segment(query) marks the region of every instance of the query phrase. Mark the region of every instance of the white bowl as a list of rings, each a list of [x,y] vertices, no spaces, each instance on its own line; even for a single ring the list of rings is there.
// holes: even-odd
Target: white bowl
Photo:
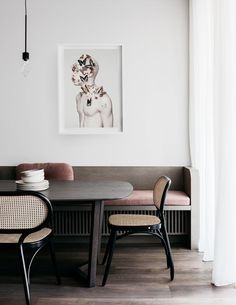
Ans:
[[[38,175],[44,175],[44,169],[32,169],[30,170],[22,171],[21,174],[21,176],[26,177],[28,177]]]
[[[31,183],[40,182],[44,180],[44,174],[39,174],[41,175],[37,174],[39,175],[30,176],[26,177],[28,176],[21,176],[22,181],[25,183]]]

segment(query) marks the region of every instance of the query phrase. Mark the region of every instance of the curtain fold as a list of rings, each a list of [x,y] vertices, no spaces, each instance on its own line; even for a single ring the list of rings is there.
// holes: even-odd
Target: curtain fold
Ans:
[[[200,233],[199,250],[204,252],[204,260],[212,260],[214,249],[214,213],[215,211],[214,206],[215,202],[214,181],[215,161],[213,152],[214,150],[214,119],[212,115],[214,107],[214,26],[213,1],[205,0],[191,0],[190,4],[190,91],[189,120],[190,128],[189,132],[190,136],[190,149],[192,166],[198,168],[200,175]]]
[[[236,283],[236,223],[235,219],[236,211],[236,197],[234,193],[236,186],[236,0],[190,0],[190,104],[189,108],[190,120],[190,148],[192,163],[200,172],[200,220],[201,226],[200,235],[199,250],[204,252],[204,260],[214,260],[213,266],[212,281],[215,285],[224,285]]]

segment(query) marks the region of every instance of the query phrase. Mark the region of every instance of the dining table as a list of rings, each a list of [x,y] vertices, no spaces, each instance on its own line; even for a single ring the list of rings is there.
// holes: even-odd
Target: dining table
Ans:
[[[49,183],[49,188],[40,192],[47,196],[53,205],[59,205],[66,202],[71,205],[77,205],[81,206],[91,204],[91,223],[89,243],[88,261],[82,266],[78,267],[78,271],[86,280],[88,287],[96,287],[96,275],[98,258],[98,254],[100,249],[101,236],[101,226],[103,218],[104,201],[123,198],[128,196],[133,191],[133,187],[129,182],[123,181],[82,181],[78,180],[70,181],[61,181],[51,180]],[[18,191],[16,187],[16,182],[12,180],[0,180],[0,191]]]

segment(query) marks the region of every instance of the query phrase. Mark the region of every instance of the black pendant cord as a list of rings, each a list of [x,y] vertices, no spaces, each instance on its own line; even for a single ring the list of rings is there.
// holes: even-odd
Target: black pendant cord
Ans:
[[[26,0],[25,1],[25,52],[27,52],[27,5]]]
[[[25,0],[25,51],[22,53],[22,57],[24,61],[27,61],[29,58],[29,53],[27,51],[27,0]]]

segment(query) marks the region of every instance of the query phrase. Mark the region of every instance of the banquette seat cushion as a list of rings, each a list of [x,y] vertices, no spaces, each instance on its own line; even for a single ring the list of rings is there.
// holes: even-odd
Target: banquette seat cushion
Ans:
[[[105,205],[114,205],[118,206],[135,205],[139,206],[149,205],[153,205],[153,191],[151,190],[134,190],[129,196],[121,199],[111,200],[107,200],[105,201]],[[190,199],[188,195],[185,192],[173,190],[170,190],[167,194],[165,205],[172,206],[186,206],[190,205]]]

